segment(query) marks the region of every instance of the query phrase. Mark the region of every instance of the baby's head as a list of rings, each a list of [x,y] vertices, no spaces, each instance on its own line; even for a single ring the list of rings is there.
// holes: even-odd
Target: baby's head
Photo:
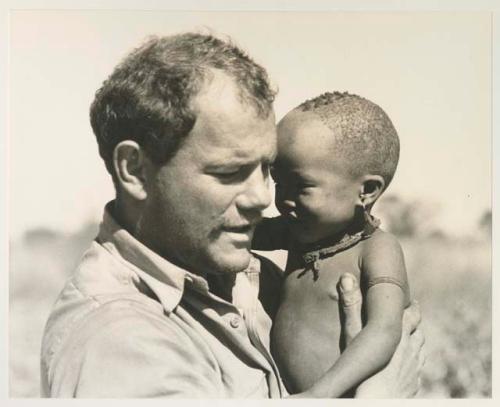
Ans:
[[[399,155],[399,139],[393,124],[383,110],[375,104],[356,95],[335,92],[324,94],[305,102],[287,114],[278,124],[278,155],[273,168],[273,177],[276,183],[276,207],[289,220],[292,233],[300,243],[313,243],[345,230],[363,217],[364,208],[368,211],[391,182],[397,166]]]

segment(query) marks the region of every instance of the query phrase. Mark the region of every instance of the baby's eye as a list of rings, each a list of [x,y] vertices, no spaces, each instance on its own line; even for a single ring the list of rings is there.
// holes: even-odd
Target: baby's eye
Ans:
[[[310,184],[301,184],[297,186],[297,188],[298,194],[303,195],[308,195],[311,191],[314,186]]]

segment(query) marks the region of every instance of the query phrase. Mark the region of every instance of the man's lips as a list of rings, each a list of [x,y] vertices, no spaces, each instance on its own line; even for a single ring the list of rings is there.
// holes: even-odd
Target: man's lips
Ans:
[[[257,224],[262,220],[262,216],[251,216],[253,217],[244,218],[237,220],[229,221],[225,224],[223,224],[221,228],[223,231],[235,233],[248,233],[254,230]]]
[[[247,224],[235,226],[229,226],[223,227],[223,230],[227,232],[236,233],[248,233],[252,231],[255,227],[256,223],[249,223],[251,224]]]
[[[247,248],[250,243],[256,224],[252,223],[245,224],[232,226],[226,226],[222,228],[222,232],[228,236],[233,244],[242,245]]]

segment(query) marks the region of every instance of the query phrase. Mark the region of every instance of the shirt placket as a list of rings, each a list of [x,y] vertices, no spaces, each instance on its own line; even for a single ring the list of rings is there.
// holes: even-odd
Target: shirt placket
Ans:
[[[253,345],[265,358],[271,367],[274,374],[274,378],[273,383],[269,383],[270,386],[274,385],[282,398],[283,394],[283,389],[279,377],[279,372],[275,363],[268,349],[262,341],[258,328],[258,321],[259,303],[258,296],[259,292],[260,276],[259,271],[252,270],[248,270],[237,274],[235,284],[233,290],[233,303],[242,313],[248,331],[248,335]]]
[[[252,339],[255,335],[250,333],[248,324],[245,319],[245,310],[243,307],[227,301],[211,293],[208,289],[208,285],[200,283],[198,278],[195,283],[188,283],[181,302],[182,308],[186,309],[190,315],[195,315],[201,313],[197,321],[206,326],[207,321],[210,321],[211,328],[206,328],[217,338],[227,345],[231,344],[234,353],[243,355],[258,364],[266,376],[268,391],[268,396],[272,398],[281,397],[281,391],[279,380],[275,377],[276,373],[275,366],[269,362],[269,356],[264,353],[261,348],[257,347]],[[220,318],[215,318],[204,311],[208,308],[216,312]],[[246,295],[250,294],[246,288],[242,287],[246,292]]]

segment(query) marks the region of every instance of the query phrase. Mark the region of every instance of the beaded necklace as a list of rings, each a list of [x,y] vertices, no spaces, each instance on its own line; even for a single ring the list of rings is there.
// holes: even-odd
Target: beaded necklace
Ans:
[[[335,243],[330,245],[326,242],[315,245],[315,248],[307,250],[302,247],[302,259],[305,265],[305,270],[300,274],[302,275],[309,269],[313,271],[314,279],[315,281],[319,276],[319,260],[320,260],[330,257],[355,245],[359,242],[368,238],[377,230],[380,224],[380,220],[371,215],[367,214],[363,229],[353,234],[346,232],[339,241],[337,238]]]

